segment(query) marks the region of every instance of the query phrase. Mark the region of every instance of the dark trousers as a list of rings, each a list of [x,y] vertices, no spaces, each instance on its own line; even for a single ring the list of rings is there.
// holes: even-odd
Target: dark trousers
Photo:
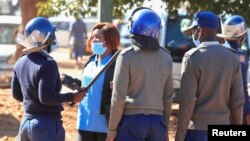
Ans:
[[[90,131],[78,130],[78,141],[106,141],[107,134],[105,133],[94,132]]]
[[[166,128],[163,116],[159,115],[147,115],[140,114],[136,115],[123,115],[122,119],[119,126],[117,134],[116,141],[165,141],[166,139]]]
[[[64,141],[65,139],[65,131],[62,125],[62,122],[61,117],[45,116],[30,115],[26,115],[22,120],[19,130],[18,141]]]
[[[195,130],[189,130],[188,128],[184,141],[208,141],[208,136],[207,131]]]

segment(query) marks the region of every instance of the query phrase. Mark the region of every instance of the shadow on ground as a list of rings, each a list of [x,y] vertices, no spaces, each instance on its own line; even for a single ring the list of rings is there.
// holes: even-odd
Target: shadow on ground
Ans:
[[[17,136],[20,123],[18,119],[16,119],[13,115],[9,114],[0,114],[0,138],[8,136],[6,137],[15,137]]]

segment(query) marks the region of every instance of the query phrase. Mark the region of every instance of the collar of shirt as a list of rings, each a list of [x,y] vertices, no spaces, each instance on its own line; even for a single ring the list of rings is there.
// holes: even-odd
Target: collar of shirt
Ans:
[[[219,45],[221,44],[217,41],[207,41],[203,42],[199,45],[202,46],[215,45]]]
[[[112,56],[112,54],[110,54],[108,55],[102,59],[97,55],[96,56],[94,60],[96,65],[97,66],[104,65],[109,61]]]
[[[234,49],[236,50],[241,48],[241,46],[235,41],[228,41],[229,46]]]

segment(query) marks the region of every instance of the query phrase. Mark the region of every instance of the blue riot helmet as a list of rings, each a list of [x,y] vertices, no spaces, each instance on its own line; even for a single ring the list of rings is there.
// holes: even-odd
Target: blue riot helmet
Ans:
[[[37,30],[41,32],[42,34],[47,35],[49,34],[48,42],[50,40],[55,40],[56,36],[55,35],[55,28],[49,21],[49,20],[43,17],[37,17],[28,22],[25,28],[24,32],[26,37],[31,34],[34,30]]]
[[[222,25],[222,34],[216,34],[220,37],[231,40],[237,40],[239,38],[244,37],[245,33],[246,35],[247,30],[247,26],[245,21],[243,17],[238,15],[233,15],[226,19],[226,20]]]
[[[17,42],[25,47],[27,52],[34,52],[39,51],[48,46],[49,46],[49,48],[48,52],[52,52],[56,47],[57,49],[57,45],[55,33],[55,28],[49,21],[49,20],[43,17],[36,17],[29,21],[25,27],[24,31],[24,35],[20,34],[17,35]]]
[[[132,12],[132,13],[129,19],[130,22],[129,31],[130,34],[141,35],[147,36],[155,38],[158,38],[160,33],[161,25],[161,20],[160,18],[152,9],[144,7],[140,7],[136,9]]]

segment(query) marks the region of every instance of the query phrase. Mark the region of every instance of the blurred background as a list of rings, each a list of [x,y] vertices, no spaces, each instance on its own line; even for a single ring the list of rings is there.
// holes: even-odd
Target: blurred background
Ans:
[[[0,141],[9,141],[16,140],[19,126],[23,113],[22,104],[14,100],[11,96],[10,84],[12,75],[13,66],[18,58],[22,55],[22,51],[24,48],[16,43],[16,37],[17,33],[23,33],[23,29],[29,20],[37,16],[42,16],[48,18],[57,29],[56,35],[59,44],[59,48],[51,54],[58,64],[60,73],[70,74],[81,79],[81,69],[75,69],[75,64],[72,55],[72,47],[69,43],[69,36],[74,20],[80,16],[86,24],[87,30],[89,38],[93,26],[98,22],[111,22],[116,25],[120,32],[121,37],[120,44],[121,49],[131,46],[129,38],[128,27],[128,19],[132,11],[137,7],[142,6],[152,8],[160,16],[162,24],[162,28],[159,40],[161,46],[170,50],[173,60],[173,68],[175,92],[173,108],[173,115],[171,116],[170,135],[170,140],[173,140],[176,127],[176,110],[178,110],[178,96],[180,85],[180,77],[181,63],[184,53],[194,46],[190,35],[183,32],[191,23],[192,15],[199,10],[207,10],[215,12],[220,19],[220,25],[224,22],[227,17],[233,14],[237,14],[244,17],[249,26],[250,20],[250,0],[204,0],[200,1],[194,0],[175,0],[173,1],[165,0],[80,0],[0,0]],[[63,115],[64,126],[66,130],[66,141],[77,140],[75,125],[77,104],[73,108],[66,105]],[[250,30],[248,30],[247,38],[241,48],[249,55],[250,40],[249,35]],[[83,65],[91,53],[89,50],[85,50],[85,54],[82,63]],[[71,91],[64,86],[62,92]],[[219,34],[222,29],[218,29]]]

